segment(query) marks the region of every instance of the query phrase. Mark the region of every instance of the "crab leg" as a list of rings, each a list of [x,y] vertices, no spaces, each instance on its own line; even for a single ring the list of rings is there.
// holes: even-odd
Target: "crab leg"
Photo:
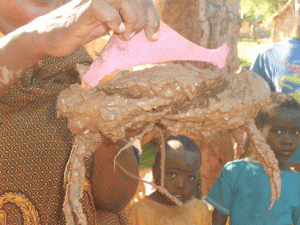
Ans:
[[[274,204],[276,199],[278,200],[280,196],[281,190],[281,184],[280,171],[278,166],[278,162],[273,152],[270,148],[270,146],[266,144],[265,140],[262,134],[257,128],[253,122],[246,126],[245,125],[245,129],[248,135],[249,135],[250,141],[252,141],[255,147],[257,157],[259,160],[265,171],[268,176],[270,176],[269,183],[271,187],[271,194],[270,198],[271,204],[269,208],[270,209],[272,208]]]

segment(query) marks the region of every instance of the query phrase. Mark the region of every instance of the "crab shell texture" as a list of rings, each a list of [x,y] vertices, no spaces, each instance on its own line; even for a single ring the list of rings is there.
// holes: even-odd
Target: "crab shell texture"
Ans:
[[[184,66],[175,64],[164,66],[157,66],[134,72],[124,71],[119,73],[114,80],[105,82],[92,89],[83,89],[79,84],[75,84],[64,90],[59,96],[57,104],[58,115],[62,115],[68,119],[68,127],[75,134],[82,134],[87,131],[94,133],[100,133],[116,141],[125,137],[127,129],[135,130],[144,128],[151,123],[159,124],[166,128],[170,134],[200,135],[211,134],[221,130],[236,129],[251,123],[261,107],[269,103],[270,99],[270,91],[267,84],[263,79],[252,72],[244,70],[238,74],[226,74],[221,71],[200,70],[189,64]]]

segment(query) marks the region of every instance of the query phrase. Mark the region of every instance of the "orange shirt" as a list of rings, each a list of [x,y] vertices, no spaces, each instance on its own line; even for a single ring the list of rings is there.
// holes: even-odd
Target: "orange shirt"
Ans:
[[[207,205],[202,201],[194,198],[187,202],[182,206],[169,206],[155,202],[148,197],[147,197],[132,205],[129,214],[129,220],[131,225],[176,225],[191,224],[195,225],[199,224],[204,225],[212,225],[211,219],[212,220],[210,212]]]

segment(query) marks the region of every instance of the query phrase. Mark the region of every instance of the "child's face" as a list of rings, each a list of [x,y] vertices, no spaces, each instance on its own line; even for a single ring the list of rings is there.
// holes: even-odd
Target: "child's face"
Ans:
[[[34,19],[38,17],[48,13],[53,10],[61,6],[64,0],[0,0],[0,31],[7,34],[24,25],[28,23]]]
[[[177,198],[184,203],[190,199],[195,194],[196,186],[198,183],[199,174],[200,166],[199,154],[188,151],[182,150],[175,150],[167,149],[166,154],[165,173],[164,186],[169,192],[171,194]],[[158,185],[160,185],[160,167],[156,169],[159,170],[157,174],[158,177],[154,177]]]
[[[266,139],[267,144],[270,146],[280,164],[284,163],[292,157],[296,151],[300,143],[300,111],[298,110],[282,108],[275,108],[271,113],[270,117],[262,129],[262,133]]]

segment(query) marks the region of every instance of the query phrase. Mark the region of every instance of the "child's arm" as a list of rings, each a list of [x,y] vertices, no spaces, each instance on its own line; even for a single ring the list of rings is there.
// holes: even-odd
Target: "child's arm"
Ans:
[[[92,188],[94,199],[95,205],[102,210],[109,211],[115,213],[120,212],[130,201],[133,198],[138,186],[138,180],[134,179],[127,175],[117,166],[115,171],[114,168],[114,157],[121,147],[107,139],[104,139],[102,143],[96,151],[95,154],[95,159],[93,168],[92,179]],[[117,158],[117,162],[125,169],[136,176],[139,176],[138,171],[138,163],[132,148],[129,148],[121,153]]]
[[[136,225],[143,224],[141,217],[140,219],[139,206],[137,206],[137,203],[135,203],[130,207],[128,215],[129,224],[132,225]]]
[[[223,213],[220,211],[216,209],[214,209],[212,217],[212,225],[225,225],[227,221],[228,217],[228,215]]]

